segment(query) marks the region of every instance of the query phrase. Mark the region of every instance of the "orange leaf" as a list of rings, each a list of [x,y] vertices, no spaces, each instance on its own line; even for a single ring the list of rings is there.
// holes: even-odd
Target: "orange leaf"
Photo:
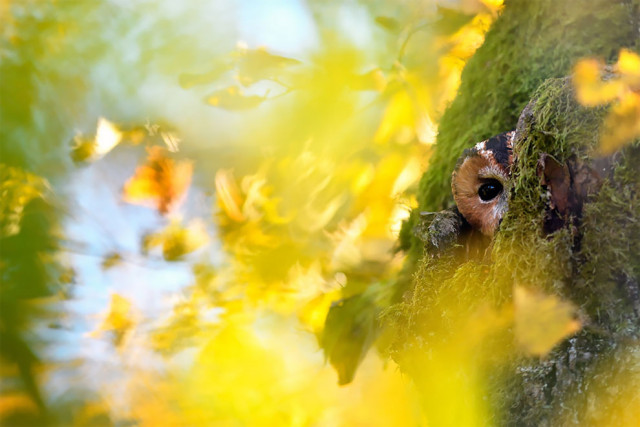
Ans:
[[[166,156],[166,150],[157,146],[150,148],[147,164],[137,168],[134,176],[128,180],[124,187],[123,199],[129,203],[155,208],[162,214],[166,214],[177,206],[183,201],[191,181],[193,166],[190,161],[177,162]]]

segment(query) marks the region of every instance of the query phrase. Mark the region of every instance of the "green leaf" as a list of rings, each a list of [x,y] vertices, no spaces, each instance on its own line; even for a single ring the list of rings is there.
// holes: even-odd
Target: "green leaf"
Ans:
[[[236,53],[237,61],[238,80],[242,85],[246,87],[261,80],[272,79],[276,78],[285,68],[300,64],[299,60],[269,53],[266,49],[261,48],[257,49],[248,49],[242,50]]]
[[[81,163],[89,160],[95,154],[96,148],[95,141],[86,139],[80,137],[76,137],[73,141],[71,152],[71,157],[74,163]]]
[[[325,356],[336,370],[339,378],[338,385],[346,385],[352,381],[358,367],[382,330],[378,319],[383,307],[388,305],[393,287],[386,283],[377,283],[371,285],[363,292],[338,301],[333,303],[327,315],[324,329],[319,339],[320,346],[324,349]]]
[[[357,368],[373,343],[378,333],[377,318],[379,311],[363,294],[355,296],[338,301],[332,304],[325,322],[325,327],[319,344],[324,350],[325,356],[336,370],[339,378],[338,385],[346,385],[353,380]]]
[[[393,33],[399,33],[401,30],[401,26],[399,22],[394,18],[389,17],[385,16],[377,16],[375,19],[375,23],[386,30]]]

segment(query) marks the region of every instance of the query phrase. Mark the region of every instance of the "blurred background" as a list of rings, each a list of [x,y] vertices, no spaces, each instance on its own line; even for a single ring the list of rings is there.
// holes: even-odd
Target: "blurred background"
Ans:
[[[0,419],[3,425],[423,425],[425,420],[411,383],[390,359],[371,348],[372,334],[341,335],[339,317],[330,333],[324,331],[328,310],[351,296],[375,289],[370,306],[387,305],[404,260],[396,242],[402,222],[414,207],[417,182],[427,167],[440,116],[457,91],[461,70],[500,11],[501,0],[350,0],[337,2],[318,0],[76,1],[0,0],[0,140],[2,280],[0,323],[2,366]],[[338,357],[340,339],[349,341],[351,361]],[[346,308],[370,317],[372,312],[352,304]]]

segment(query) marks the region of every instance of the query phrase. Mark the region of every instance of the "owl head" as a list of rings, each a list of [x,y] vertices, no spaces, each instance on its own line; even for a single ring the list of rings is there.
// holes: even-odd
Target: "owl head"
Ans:
[[[493,236],[503,216],[508,208],[508,194],[509,182],[513,160],[512,146],[515,132],[510,131],[478,143],[472,148],[466,150],[460,158],[452,175],[452,193],[459,211],[473,229],[477,229],[484,235]]]

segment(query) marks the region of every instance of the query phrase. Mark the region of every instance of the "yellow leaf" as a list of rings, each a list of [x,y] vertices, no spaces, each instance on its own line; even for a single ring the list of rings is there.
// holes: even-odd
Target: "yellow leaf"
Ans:
[[[617,64],[617,70],[621,73],[626,75],[633,76],[640,78],[640,56],[634,52],[623,48],[620,52],[619,57]]]
[[[417,182],[422,174],[423,168],[417,157],[411,157],[404,168],[397,177],[393,185],[391,192],[391,197],[397,197],[412,185]]]
[[[393,96],[387,106],[374,137],[374,141],[378,143],[382,143],[386,142],[394,136],[404,142],[408,142],[413,137],[414,113],[410,96],[404,91],[400,91]]]
[[[219,206],[228,217],[234,221],[238,222],[242,222],[246,219],[242,212],[242,207],[244,202],[243,197],[231,170],[220,169],[216,173],[215,179],[216,197]]]
[[[301,229],[304,229],[310,233],[316,232],[324,228],[334,217],[339,209],[345,202],[346,198],[346,194],[341,194],[326,202],[326,205],[320,208],[309,204],[303,207],[296,223],[300,226]]]
[[[573,82],[576,88],[576,98],[582,105],[589,106],[595,106],[605,104],[617,99],[620,94],[624,91],[624,86],[620,80],[611,80],[605,81],[601,80],[602,63],[594,59],[585,59],[578,62],[575,66],[573,72]]]
[[[136,127],[126,132],[126,137],[132,145],[139,145],[147,138],[148,132],[144,127]]]
[[[635,138],[640,137],[640,93],[630,92],[621,99],[619,103],[614,104],[604,123],[604,130],[601,136],[600,147],[603,154],[611,154],[627,144],[632,142]]]
[[[74,420],[72,425],[75,427],[89,427],[103,424],[106,419],[107,421],[110,417],[109,409],[103,401],[98,400],[96,401],[90,401],[84,402],[82,406],[73,412],[73,418]]]
[[[362,235],[367,227],[367,216],[363,213],[347,224],[343,223],[336,232],[332,233],[330,237],[333,243],[334,248],[331,259],[331,267],[335,270],[352,268],[360,263],[362,259],[362,254],[360,250],[360,246],[362,239]]]
[[[92,336],[99,336],[103,331],[112,332],[113,334],[113,342],[116,347],[120,347],[123,343],[125,338],[133,327],[135,323],[133,319],[133,314],[131,304],[129,300],[119,294],[113,293],[108,311],[102,323]]]
[[[308,327],[313,333],[318,334],[321,332],[324,326],[326,318],[332,302],[337,300],[341,297],[339,291],[335,291],[328,293],[322,293],[312,299],[296,312],[300,322]]]
[[[583,59],[577,63],[574,67],[573,74],[574,83],[578,86],[597,83],[599,81],[601,72],[602,64],[598,60],[594,59]]]
[[[190,161],[183,161],[177,162],[167,156],[163,148],[155,146],[148,150],[149,154],[147,164],[137,168],[134,176],[128,180],[124,187],[123,199],[129,203],[155,208],[162,214],[166,214],[171,210],[176,208],[184,199],[191,181],[193,166]]]
[[[163,230],[158,233],[150,234],[145,237],[143,243],[143,251],[147,252],[155,247],[162,247],[163,258],[168,261],[175,261],[180,260],[186,255],[205,245],[208,241],[208,236],[203,221],[193,220],[186,229],[177,221],[173,221]]]
[[[210,308],[204,304],[204,298],[197,292],[193,292],[189,299],[179,299],[173,307],[173,312],[162,326],[153,331],[151,338],[151,344],[153,349],[163,354],[168,355],[178,352],[188,346],[196,344],[198,338],[203,336],[208,339],[213,329],[219,321],[218,316],[225,310],[219,307]],[[213,319],[206,319],[208,313],[210,317],[216,317]]]
[[[566,337],[578,331],[581,327],[581,323],[575,316],[576,311],[574,306],[569,302],[564,301],[554,295],[548,295],[516,285],[514,292],[515,333],[517,342],[525,352],[531,355],[544,356],[558,343]]]

